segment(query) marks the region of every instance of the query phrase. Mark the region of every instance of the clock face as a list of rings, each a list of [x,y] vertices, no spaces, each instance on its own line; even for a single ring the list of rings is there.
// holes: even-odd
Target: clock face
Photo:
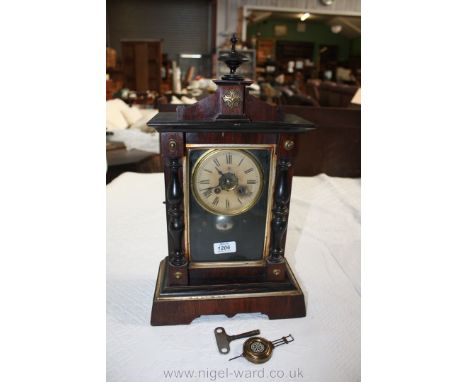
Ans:
[[[197,145],[188,148],[185,174],[188,187],[186,197],[186,219],[187,229],[186,244],[191,262],[198,264],[206,262],[238,262],[262,260],[267,252],[267,228],[270,222],[269,213],[272,201],[271,193],[274,163],[274,145],[256,145],[209,146]]]
[[[257,160],[251,154],[244,150],[236,149],[218,149],[208,151],[205,155],[201,156],[196,163],[193,170],[192,181],[192,190],[196,200],[201,207],[214,214],[231,216],[243,213],[251,209],[257,202],[262,192],[263,182],[263,176],[261,167]]]

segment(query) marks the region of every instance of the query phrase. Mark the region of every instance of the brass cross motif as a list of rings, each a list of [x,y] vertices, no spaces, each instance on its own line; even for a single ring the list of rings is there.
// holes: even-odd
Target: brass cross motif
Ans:
[[[225,104],[226,104],[228,108],[234,108],[238,106],[241,100],[241,96],[240,96],[239,92],[238,92],[234,90],[230,90],[223,96],[223,100]]]

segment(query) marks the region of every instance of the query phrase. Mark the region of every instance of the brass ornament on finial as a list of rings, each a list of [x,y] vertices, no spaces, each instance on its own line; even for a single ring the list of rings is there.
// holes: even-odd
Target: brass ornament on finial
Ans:
[[[239,92],[236,91],[231,89],[226,92],[222,99],[228,108],[234,108],[239,106],[241,100],[241,96]]]

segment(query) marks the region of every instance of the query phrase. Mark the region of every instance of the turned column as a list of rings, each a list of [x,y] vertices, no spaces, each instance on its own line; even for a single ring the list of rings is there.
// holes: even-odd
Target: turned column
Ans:
[[[278,141],[278,157],[273,199],[272,215],[270,229],[270,241],[269,252],[266,263],[267,267],[266,278],[270,281],[283,281],[286,277],[286,263],[284,255],[286,242],[285,238],[287,229],[289,213],[289,206],[291,194],[292,171],[291,168],[293,159],[297,148],[294,141],[294,135],[280,134]]]
[[[166,204],[168,241],[167,275],[169,285],[188,285],[188,262],[185,255],[184,248],[184,235],[185,231],[184,214],[184,194],[181,180],[182,176],[182,165],[184,145],[184,138],[182,134],[178,133],[163,133],[161,137],[161,145],[165,163],[166,185]]]
[[[271,245],[268,260],[272,263],[279,263],[284,262],[284,243],[283,238],[287,227],[290,196],[290,192],[288,178],[288,173],[291,163],[285,159],[280,159],[277,168],[277,180],[275,189],[273,213],[271,225]]]
[[[279,159],[277,167],[277,174],[274,192],[274,201],[272,212],[269,255],[267,258],[267,279],[279,281],[285,279],[285,266],[284,251],[285,243],[284,236],[287,228],[289,207],[290,193],[288,174],[291,163],[286,159]]]
[[[183,191],[179,179],[179,170],[181,166],[178,158],[171,158],[169,161],[170,176],[168,186],[166,192],[168,231],[172,245],[169,251],[169,263],[173,266],[179,267],[185,265],[187,262],[184,255],[182,242],[184,230],[184,223],[182,203],[183,203]]]

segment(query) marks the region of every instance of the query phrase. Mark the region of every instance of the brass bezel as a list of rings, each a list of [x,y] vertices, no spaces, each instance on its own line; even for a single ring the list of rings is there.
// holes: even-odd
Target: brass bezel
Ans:
[[[223,213],[204,204],[194,185],[191,181],[191,190],[197,203],[205,210],[210,213],[217,215],[228,216],[234,216],[239,215],[246,212],[252,208],[257,203],[261,196],[263,191],[264,185],[263,187],[264,176],[263,171],[257,159],[251,154],[244,149],[232,148],[214,148],[210,149],[198,158],[192,170],[190,175],[190,179],[194,179],[194,177],[201,165],[203,163],[220,152],[227,151],[231,151],[236,152],[242,151],[244,155],[250,158],[256,167],[260,177],[260,188],[257,193],[254,199],[249,203],[241,208],[230,213]]]
[[[273,188],[275,183],[276,173],[276,164],[277,160],[276,151],[276,144],[186,144],[186,155],[183,159],[183,176],[184,198],[184,217],[186,229],[185,230],[185,251],[189,264],[190,268],[219,268],[245,266],[245,267],[254,266],[261,266],[265,264],[265,260],[268,255],[268,251],[270,240],[270,226],[273,201]],[[267,211],[265,223],[265,230],[263,256],[261,260],[243,261],[204,262],[192,262],[190,246],[190,241],[189,198],[190,182],[188,178],[188,169],[189,161],[187,160],[190,150],[195,149],[215,149],[215,148],[238,149],[248,150],[251,149],[268,149],[270,152],[270,167],[269,171],[270,175],[268,189]]]

